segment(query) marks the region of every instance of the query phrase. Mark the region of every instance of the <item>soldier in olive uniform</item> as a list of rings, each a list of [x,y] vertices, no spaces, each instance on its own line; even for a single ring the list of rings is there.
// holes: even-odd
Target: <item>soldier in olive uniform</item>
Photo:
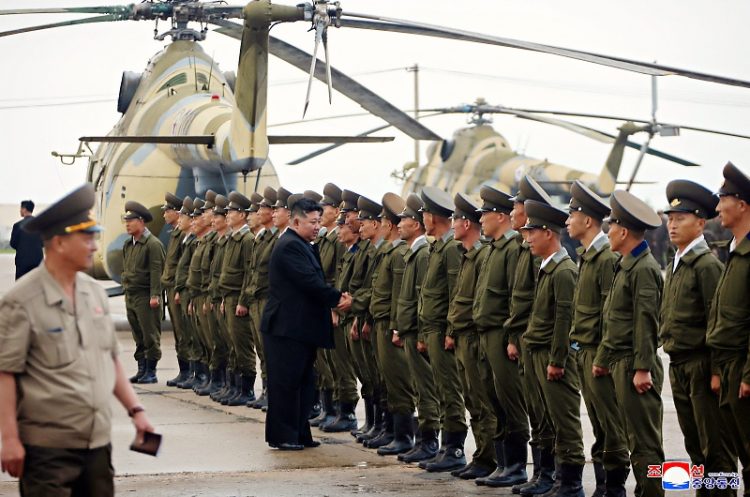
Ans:
[[[456,291],[450,303],[448,317],[448,327],[445,339],[445,349],[455,351],[466,407],[471,417],[470,421],[476,445],[476,449],[470,463],[450,473],[467,480],[485,477],[492,473],[497,464],[493,443],[493,436],[496,430],[497,420],[494,407],[498,402],[493,388],[491,398],[485,385],[492,382],[488,369],[480,352],[479,335],[472,317],[472,309],[475,296],[475,289],[481,267],[481,262],[489,247],[481,241],[480,216],[479,207],[463,194],[459,193],[454,196],[455,210],[453,216],[453,227],[455,239],[461,243],[461,264],[456,283]]]
[[[421,209],[424,204],[418,195],[410,194],[407,198],[403,212],[399,215],[401,219],[398,226],[399,236],[405,241],[408,248],[404,257],[405,263],[401,287],[397,302],[396,319],[396,327],[393,331],[392,343],[405,349],[409,374],[414,381],[417,398],[420,441],[412,450],[398,455],[398,459],[405,462],[417,462],[432,459],[438,452],[438,434],[440,427],[440,407],[432,367],[428,359],[419,349],[424,347],[419,340],[422,327],[419,317],[420,297],[422,285],[427,271],[429,252]]]
[[[327,183],[323,190],[324,195],[320,202],[323,209],[318,237],[314,243],[317,246],[326,283],[330,286],[334,286],[336,279],[336,273],[338,262],[343,254],[343,245],[338,242],[338,227],[336,220],[339,215],[339,206],[341,202],[341,189],[333,183]],[[336,417],[336,409],[334,399],[337,389],[337,374],[335,368],[335,350],[319,348],[316,363],[316,368],[319,374],[320,396],[322,400],[322,408],[319,416],[310,421],[311,426],[318,426],[333,422]],[[335,333],[335,337],[339,334]]]
[[[723,427],[735,441],[735,446],[742,468],[745,496],[750,495],[750,399],[750,307],[747,300],[750,293],[750,178],[729,162],[723,170],[724,181],[718,193],[720,198],[717,208],[722,226],[730,230],[733,234],[728,261],[717,287],[710,312],[706,343],[711,350],[712,390],[719,395],[719,404],[731,414],[724,419]]]
[[[582,473],[585,462],[580,414],[580,379],[576,365],[570,356],[569,335],[573,319],[573,303],[577,274],[577,267],[561,244],[561,234],[569,214],[546,203],[527,199],[524,206],[528,222],[522,229],[528,233],[526,240],[533,255],[542,259],[531,312],[527,329],[522,336],[523,346],[530,360],[524,360],[524,374],[534,377],[534,386],[539,396],[544,400],[543,425],[541,436],[541,447],[544,451],[553,450],[559,464],[555,479],[559,482],[558,497],[583,497]]]
[[[271,187],[266,187],[261,198],[255,197],[257,207],[251,205],[250,216],[256,215],[259,228],[255,235],[255,244],[250,264],[251,268],[244,291],[250,300],[250,310],[253,335],[255,339],[257,353],[261,363],[262,392],[258,398],[248,404],[251,408],[261,409],[267,405],[267,394],[266,390],[267,384],[265,358],[262,347],[263,341],[260,331],[260,325],[262,312],[266,299],[263,292],[267,287],[267,266],[270,258],[264,258],[264,254],[268,245],[274,243],[280,234],[278,229],[274,224],[273,218],[274,206],[277,200],[277,191]],[[261,279],[260,273],[266,275],[265,279]],[[256,214],[251,213],[254,209],[258,210]]]
[[[141,375],[130,379],[135,383],[157,383],[156,367],[161,355],[160,343],[161,325],[161,305],[162,293],[161,278],[164,262],[165,252],[162,243],[145,226],[153,220],[153,216],[145,206],[133,201],[128,201],[125,205],[124,219],[127,233],[131,236],[125,242],[123,248],[123,261],[122,284],[124,291],[128,319],[136,346],[134,355]]]
[[[525,239],[528,233],[520,229],[528,222],[524,206],[525,199],[553,204],[546,192],[527,174],[519,183],[519,192],[511,199],[514,203],[510,216],[512,229],[521,232],[514,238],[518,246],[518,254],[510,303],[510,314],[503,326],[508,339],[507,356],[512,361],[519,361],[524,388],[524,395],[531,428],[531,448],[534,465],[534,474],[527,483],[512,486],[513,493],[541,494],[549,491],[554,483],[555,458],[552,451],[541,448],[541,434],[544,405],[543,400],[534,388],[534,376],[523,374],[524,369],[523,364],[527,362],[526,352],[521,346],[521,334],[526,330],[534,298],[535,285],[541,262],[540,258],[532,255]]]
[[[603,219],[610,214],[610,207],[597,195],[579,181],[575,181],[571,187],[570,214],[566,224],[570,237],[581,242],[582,246],[579,250],[579,276],[575,295],[573,327],[570,334],[572,357],[581,381],[581,390],[595,439],[591,451],[597,488],[591,497],[602,497],[606,491],[607,497],[624,496],[624,483],[630,467],[624,423],[617,404],[614,384],[610,375],[595,377],[591,374],[594,358],[601,340],[603,302],[611,288],[617,257],[610,248],[608,239],[601,229]]]
[[[490,398],[494,395],[499,402],[492,405],[497,422],[493,435],[497,467],[491,475],[476,480],[475,484],[496,487],[506,487],[524,483],[528,480],[526,469],[528,455],[529,425],[522,381],[518,361],[509,359],[507,352],[508,335],[503,326],[510,316],[510,302],[520,246],[515,240],[518,233],[512,229],[510,216],[514,203],[509,195],[485,184],[480,190],[480,196],[483,201],[480,220],[484,235],[491,240],[483,257],[475,291],[472,314],[479,336],[480,355],[485,359],[479,365],[487,370],[481,374],[489,380],[484,384]]]
[[[374,339],[377,343],[376,350],[379,369],[385,386],[384,390],[387,398],[387,411],[392,418],[393,428],[393,436],[390,443],[380,445],[382,440],[375,439],[368,442],[369,447],[378,446],[378,455],[399,455],[414,448],[414,428],[412,419],[416,403],[416,396],[413,379],[410,375],[405,351],[403,347],[393,346],[393,330],[397,328],[396,317],[398,299],[401,289],[405,263],[404,256],[408,248],[398,234],[399,214],[404,210],[405,204],[402,198],[393,193],[387,193],[382,197],[383,211],[381,218],[381,233],[386,243],[379,269],[372,283],[372,296],[370,306],[370,313],[373,318],[373,331]]]
[[[170,193],[165,193],[165,203],[162,208],[165,225],[169,227],[169,241],[167,246],[163,272],[161,278],[161,282],[164,289],[175,341],[175,349],[180,373],[174,378],[166,382],[167,386],[174,386],[188,378],[189,371],[189,362],[181,344],[184,334],[184,327],[180,306],[174,301],[175,291],[175,280],[176,268],[181,254],[183,233],[179,226],[179,211],[182,205],[182,200]]]
[[[175,272],[175,302],[179,307],[181,313],[183,326],[183,336],[180,341],[189,363],[189,371],[186,379],[175,383],[177,387],[183,389],[192,388],[196,379],[196,363],[195,352],[196,332],[188,311],[190,300],[189,292],[187,288],[187,281],[189,274],[189,268],[191,259],[196,246],[197,240],[193,230],[193,215],[195,202],[202,206],[202,200],[196,198],[195,201],[187,196],[183,201],[183,206],[180,212],[179,224],[183,233],[180,255]]]
[[[636,482],[636,497],[664,496],[664,492],[660,480],[647,477],[648,465],[664,460],[662,441],[662,427],[663,409],[661,395],[663,380],[663,367],[661,359],[657,356],[659,312],[663,283],[660,267],[651,254],[644,236],[646,230],[661,227],[661,218],[641,200],[627,192],[617,190],[610,199],[611,210],[609,236],[611,249],[622,254],[616,268],[612,287],[604,303],[602,338],[592,369],[594,376],[612,374],[619,407],[624,418],[629,441],[631,463]]]

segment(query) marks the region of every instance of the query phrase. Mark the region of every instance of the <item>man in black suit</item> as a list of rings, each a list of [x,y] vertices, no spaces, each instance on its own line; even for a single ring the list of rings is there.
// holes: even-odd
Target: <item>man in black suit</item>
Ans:
[[[334,344],[331,310],[335,308],[345,312],[351,305],[351,296],[336,289],[326,283],[316,246],[312,245],[318,234],[322,209],[319,204],[300,195],[294,195],[289,198],[292,220],[288,228],[279,238],[272,253],[269,268],[269,297],[263,313],[261,323],[267,363],[267,385],[268,407],[266,422],[266,441],[272,447],[282,450],[301,450],[306,447],[316,447],[320,442],[313,441],[307,417],[314,402],[315,378],[313,368],[318,348],[333,348]]]
[[[30,200],[25,200],[21,202],[20,213],[22,219],[13,225],[10,242],[11,247],[16,250],[15,261],[16,268],[15,279],[17,280],[25,274],[38,266],[43,259],[43,246],[41,238],[37,233],[28,233],[23,228],[29,221],[33,219],[34,202]]]

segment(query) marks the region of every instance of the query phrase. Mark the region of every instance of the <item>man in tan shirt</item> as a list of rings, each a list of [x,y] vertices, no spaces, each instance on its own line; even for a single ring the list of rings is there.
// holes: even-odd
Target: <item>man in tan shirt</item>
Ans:
[[[110,437],[111,427],[110,394],[114,394],[133,419],[139,440],[153,429],[118,359],[119,349],[105,291],[91,278],[80,272],[91,267],[96,246],[95,233],[101,228],[88,216],[95,200],[93,186],[86,184],[55,203],[26,226],[30,232],[40,233],[44,241],[46,256],[43,264],[31,272],[0,300],[0,432],[2,436],[1,469],[20,479],[21,494],[28,497],[87,496],[105,497],[114,495]]]

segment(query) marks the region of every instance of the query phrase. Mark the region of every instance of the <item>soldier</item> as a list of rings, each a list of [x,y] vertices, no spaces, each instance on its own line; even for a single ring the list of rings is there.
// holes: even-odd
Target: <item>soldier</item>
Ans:
[[[166,382],[167,386],[176,386],[176,383],[186,380],[189,373],[189,362],[180,343],[184,335],[181,309],[174,300],[175,290],[175,275],[182,249],[182,239],[184,235],[179,226],[180,215],[179,211],[183,201],[171,193],[165,193],[165,203],[162,207],[165,223],[169,228],[169,241],[167,246],[163,272],[161,278],[161,282],[166,294],[166,303],[168,308],[174,336],[179,373],[176,377]]]
[[[520,246],[515,240],[519,234],[512,229],[510,216],[514,203],[509,195],[485,184],[479,191],[483,201],[480,220],[484,235],[491,241],[483,257],[475,291],[472,313],[472,317],[479,334],[480,355],[484,358],[479,367],[489,369],[481,374],[489,380],[485,384],[489,398],[496,397],[498,402],[492,405],[497,423],[493,434],[497,467],[490,476],[476,479],[475,484],[496,487],[507,487],[527,482],[526,466],[528,454],[529,426],[523,387],[518,361],[510,359],[507,354],[508,336],[504,326],[510,315],[510,303]]]
[[[191,388],[196,380],[196,361],[195,353],[196,331],[188,312],[190,300],[189,292],[186,285],[189,274],[189,268],[191,259],[196,246],[197,240],[193,230],[193,213],[195,204],[202,205],[202,200],[197,198],[194,200],[187,196],[183,201],[183,206],[180,212],[180,226],[184,236],[181,243],[182,247],[180,257],[175,272],[175,303],[179,305],[184,329],[183,337],[180,342],[184,348],[189,364],[189,370],[187,378],[183,381],[174,383],[178,388],[185,389]]]
[[[642,201],[628,192],[617,190],[610,199],[611,211],[608,236],[612,250],[620,253],[611,290],[604,301],[602,339],[591,371],[595,377],[612,374],[618,405],[624,418],[629,441],[631,463],[636,482],[635,496],[664,496],[664,491],[658,479],[647,477],[648,465],[664,459],[661,430],[663,413],[661,394],[663,379],[663,365],[656,353],[658,342],[658,316],[663,283],[660,268],[644,239],[645,231],[662,225],[660,217]]]
[[[422,214],[423,201],[415,194],[410,194],[407,198],[404,209],[400,214],[398,229],[400,238],[405,241],[408,248],[404,257],[405,263],[401,287],[397,302],[396,325],[392,334],[392,341],[394,345],[405,348],[409,375],[414,381],[417,398],[420,441],[412,450],[398,455],[398,459],[404,462],[417,462],[431,459],[438,454],[438,432],[440,428],[439,400],[430,362],[418,349],[418,344],[422,327],[419,318],[419,306],[421,290],[427,269],[429,253]]]
[[[261,315],[265,302],[264,298],[256,298],[257,285],[263,284],[258,275],[262,272],[267,275],[267,265],[270,259],[262,259],[263,255],[267,246],[280,235],[278,228],[274,224],[273,218],[274,206],[277,200],[277,191],[271,187],[266,187],[262,196],[254,194],[257,207],[251,205],[250,212],[250,217],[256,219],[255,242],[250,264],[251,269],[248,275],[247,283],[244,290],[250,300],[250,311],[253,336],[255,340],[256,348],[261,364],[262,391],[260,396],[254,401],[249,402],[248,406],[257,409],[261,409],[267,405],[266,382],[267,384],[265,359],[262,346],[263,342],[260,330]],[[259,297],[263,293],[258,293]]]
[[[728,261],[717,286],[710,313],[706,343],[711,352],[712,389],[719,397],[719,403],[731,413],[724,420],[723,427],[735,441],[735,445],[742,467],[745,495],[750,495],[750,393],[750,336],[749,332],[750,310],[747,299],[750,294],[750,178],[730,162],[723,169],[724,181],[718,193],[720,198],[717,208],[723,226],[733,233]]]
[[[161,307],[162,292],[161,279],[165,256],[163,244],[145,226],[154,219],[146,207],[134,201],[128,201],[125,205],[125,213],[123,217],[129,238],[123,245],[123,261],[122,284],[124,290],[128,321],[131,327],[136,347],[134,356],[138,364],[138,373],[130,379],[132,383],[157,383],[156,367],[161,355],[160,345]]]
[[[254,385],[256,374],[255,346],[252,333],[248,308],[250,301],[247,295],[243,290],[253,250],[254,238],[247,224],[247,210],[250,206],[250,200],[239,192],[233,191],[228,195],[227,222],[232,232],[225,247],[219,284],[223,299],[221,304],[234,351],[235,362],[230,366],[234,373],[235,393],[231,395],[231,390],[220,400],[223,405],[235,406],[246,405],[250,400],[255,400]]]
[[[385,247],[379,269],[372,283],[372,296],[370,306],[370,313],[373,318],[373,335],[376,342],[376,351],[379,370],[383,380],[387,403],[387,413],[392,419],[393,432],[391,442],[381,445],[384,440],[373,439],[367,442],[367,446],[371,448],[378,446],[378,455],[399,455],[414,448],[414,429],[412,419],[415,407],[414,381],[410,375],[405,352],[403,347],[393,347],[393,330],[397,328],[396,319],[397,305],[401,287],[405,263],[404,256],[408,248],[398,233],[399,214],[404,210],[405,204],[402,198],[393,193],[387,193],[382,197],[383,211],[381,218],[381,235],[385,240]]]
[[[453,216],[453,227],[455,239],[461,243],[462,256],[460,269],[456,283],[456,291],[450,303],[448,317],[448,327],[445,339],[445,349],[455,351],[466,407],[470,413],[472,430],[477,448],[469,464],[451,472],[465,480],[485,477],[492,473],[497,464],[492,441],[497,423],[493,405],[497,403],[497,399],[492,390],[494,399],[490,399],[484,384],[490,380],[484,360],[480,355],[479,336],[472,318],[472,309],[475,296],[475,289],[481,267],[481,262],[489,246],[481,242],[480,217],[479,208],[465,195],[459,193],[454,196],[455,210]]]
[[[579,276],[575,294],[573,327],[570,336],[573,360],[581,382],[581,390],[592,427],[595,440],[591,450],[597,489],[591,497],[601,497],[605,494],[612,497],[625,495],[624,483],[629,473],[629,463],[624,423],[617,404],[614,386],[611,376],[594,377],[591,373],[594,358],[601,340],[602,318],[601,312],[605,298],[611,288],[617,257],[610,248],[608,240],[601,228],[603,220],[610,212],[609,206],[597,195],[577,179],[571,187],[570,214],[566,223],[570,237],[581,242],[582,246],[579,250]]]
[[[577,274],[577,267],[561,244],[561,233],[565,228],[567,213],[546,203],[526,199],[524,206],[528,222],[522,229],[528,232],[526,240],[533,255],[542,259],[531,312],[527,329],[522,336],[523,346],[530,360],[524,362],[524,374],[532,376],[537,394],[544,400],[543,427],[541,434],[541,447],[543,451],[551,450],[555,453],[559,464],[556,479],[559,483],[558,497],[583,497],[582,473],[585,462],[582,431],[579,413],[581,400],[578,370],[570,357],[569,334],[573,319],[573,303]]]
[[[519,249],[510,304],[510,314],[503,326],[508,339],[507,356],[512,361],[518,361],[523,380],[525,401],[531,427],[531,448],[534,465],[533,477],[526,483],[512,486],[512,493],[542,494],[550,490],[554,482],[555,459],[552,451],[541,448],[541,438],[544,404],[534,387],[534,376],[524,374],[524,365],[527,361],[526,351],[521,347],[521,334],[527,329],[530,313],[534,298],[535,285],[541,262],[540,258],[531,254],[526,238],[528,232],[520,229],[526,224],[527,220],[524,204],[525,200],[533,200],[553,204],[546,192],[528,174],[519,181],[519,191],[513,199],[513,209],[510,215],[512,228],[519,232],[515,240]]]
[[[340,188],[332,183],[327,183],[323,190],[324,195],[320,202],[324,212],[321,217],[321,227],[315,244],[318,248],[321,264],[327,284],[331,286],[335,284],[338,264],[344,252],[344,246],[338,240],[339,227],[336,221],[339,215],[339,207],[342,201],[341,196],[342,192]],[[316,367],[321,376],[320,385],[322,389],[322,407],[320,416],[310,421],[311,426],[319,426],[332,423],[337,417],[335,400],[339,402],[338,391],[338,374],[336,370],[336,349],[321,349],[318,352]],[[334,340],[340,342],[338,330],[334,329]],[[348,394],[356,400],[356,389],[354,394]]]

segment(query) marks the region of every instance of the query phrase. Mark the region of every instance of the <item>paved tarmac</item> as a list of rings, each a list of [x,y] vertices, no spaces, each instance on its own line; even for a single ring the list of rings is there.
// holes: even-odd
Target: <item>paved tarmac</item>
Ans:
[[[113,440],[117,495],[124,496],[164,497],[201,496],[223,497],[290,496],[318,496],[405,495],[412,497],[510,495],[510,489],[487,489],[445,474],[429,474],[412,465],[404,465],[392,457],[385,458],[355,443],[349,434],[325,434],[314,428],[312,435],[323,443],[319,448],[295,452],[281,452],[270,449],[264,442],[264,413],[243,407],[225,407],[187,391],[166,387],[164,382],[175,375],[177,370],[172,333],[165,332],[162,339],[163,359],[159,365],[159,383],[136,388],[152,422],[164,437],[160,454],[156,459],[127,450],[134,434],[129,418],[113,397]],[[664,443],[667,459],[687,460],[668,384],[664,385]],[[0,255],[0,295],[13,283],[13,255]],[[124,363],[129,374],[135,370],[132,354],[134,347],[128,331],[118,332]],[[0,476],[0,496],[18,496],[18,486],[6,473]],[[111,299],[113,318],[122,324],[125,314],[123,297]],[[594,480],[592,465],[587,463],[584,474],[584,487],[588,496],[593,492]],[[592,436],[585,409],[581,409],[586,448],[591,446]],[[475,447],[470,434],[465,451],[470,455]],[[669,492],[670,496],[688,495],[688,492]],[[358,416],[364,420],[363,408],[360,402]],[[634,479],[629,479],[629,494],[634,488]],[[101,282],[106,287],[113,283]]]

